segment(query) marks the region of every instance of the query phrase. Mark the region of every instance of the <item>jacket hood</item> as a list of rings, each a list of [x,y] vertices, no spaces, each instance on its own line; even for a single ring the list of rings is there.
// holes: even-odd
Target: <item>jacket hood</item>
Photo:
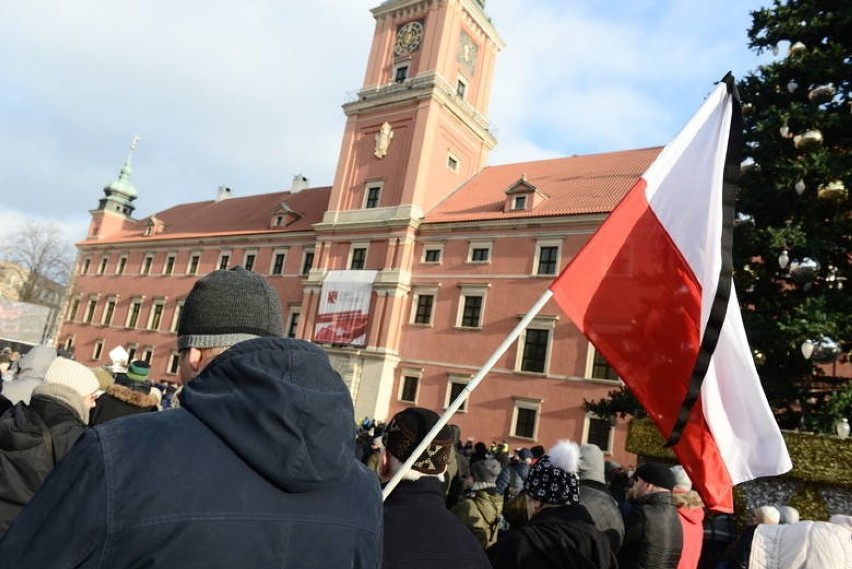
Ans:
[[[259,338],[238,343],[215,358],[200,374],[185,385],[180,403],[220,438],[246,463],[276,486],[290,492],[302,492],[335,485],[345,477],[354,465],[354,411],[350,393],[323,350],[307,341],[279,338]]]
[[[580,447],[580,453],[578,475],[580,480],[587,480],[605,484],[605,470],[603,453],[597,445],[591,444],[582,444]]]

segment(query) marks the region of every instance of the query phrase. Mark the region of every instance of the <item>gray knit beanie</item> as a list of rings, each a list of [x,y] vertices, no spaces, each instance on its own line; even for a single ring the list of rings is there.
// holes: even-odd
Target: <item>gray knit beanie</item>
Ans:
[[[227,270],[217,270],[198,280],[187,297],[180,315],[178,327],[178,349],[228,347],[245,340],[265,336],[282,336],[281,308],[278,295],[262,276],[237,266]]]

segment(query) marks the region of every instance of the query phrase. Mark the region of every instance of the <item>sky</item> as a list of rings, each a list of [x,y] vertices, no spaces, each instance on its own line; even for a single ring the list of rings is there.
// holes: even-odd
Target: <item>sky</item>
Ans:
[[[341,106],[361,88],[375,23],[370,11],[379,0],[180,0],[28,0],[0,4],[0,242],[24,219],[60,226],[71,241],[81,240],[104,187],[117,177],[134,134],[142,137],[133,158],[133,183],[138,192],[135,216],[142,218],[179,203],[213,199],[220,184],[230,187],[236,197],[289,189],[294,174],[307,175],[313,187],[332,184],[345,120]],[[489,113],[499,141],[489,160],[489,165],[662,145],[671,140],[722,76],[729,70],[738,78],[768,60],[746,48],[751,12],[770,2],[751,0],[613,0],[605,3],[576,0],[488,0],[486,10],[507,46],[498,54]]]

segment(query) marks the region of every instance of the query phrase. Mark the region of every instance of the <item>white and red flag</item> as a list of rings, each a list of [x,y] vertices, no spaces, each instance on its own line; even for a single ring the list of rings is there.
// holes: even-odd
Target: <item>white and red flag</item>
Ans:
[[[782,474],[792,468],[786,446],[760,384],[744,329],[732,279],[731,243],[735,194],[738,184],[741,123],[740,107],[730,73],[714,90],[686,126],[664,150],[550,287],[554,299],[619,375],[669,442],[708,507],[717,511],[733,511],[732,485],[759,477]]]

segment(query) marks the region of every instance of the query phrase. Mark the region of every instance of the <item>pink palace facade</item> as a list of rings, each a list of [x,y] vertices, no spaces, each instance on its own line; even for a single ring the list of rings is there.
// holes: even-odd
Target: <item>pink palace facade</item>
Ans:
[[[137,194],[131,183],[130,157],[92,214],[88,235],[78,245],[78,261],[57,342],[89,367],[109,363],[107,353],[118,344],[151,363],[154,378],[176,381],[175,328],[183,300],[197,278],[215,269],[242,265],[265,276],[280,295],[286,335],[319,342],[350,389],[358,416],[385,420],[406,406],[419,405],[441,412],[476,373],[659,152],[656,148],[484,167],[495,140],[486,117],[494,61],[503,44],[478,0],[389,0],[372,10],[376,25],[363,87],[343,108],[347,117],[333,186],[312,188],[304,177],[296,176],[290,190],[238,198],[224,186],[210,201],[180,204],[144,217],[133,216]],[[624,450],[625,423],[589,415],[582,410],[582,399],[601,399],[621,384],[583,336],[551,300],[498,362],[452,421],[460,426],[462,435],[487,442],[506,439],[512,447],[553,444],[559,438],[596,443],[621,464],[635,464],[635,458]],[[366,285],[368,304],[355,341],[322,333],[332,280]]]

